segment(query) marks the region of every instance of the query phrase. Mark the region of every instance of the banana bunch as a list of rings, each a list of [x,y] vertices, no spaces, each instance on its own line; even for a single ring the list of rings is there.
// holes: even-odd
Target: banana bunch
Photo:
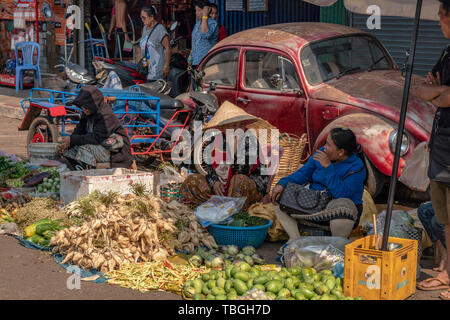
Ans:
[[[10,215],[5,209],[1,209],[0,212],[0,224],[11,222],[13,222],[14,221],[12,217]]]

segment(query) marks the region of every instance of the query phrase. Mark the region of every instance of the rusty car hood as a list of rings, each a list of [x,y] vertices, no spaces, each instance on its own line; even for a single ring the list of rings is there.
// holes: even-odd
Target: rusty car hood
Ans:
[[[356,106],[376,113],[393,121],[398,122],[403,95],[404,81],[399,70],[373,70],[375,71],[357,73],[344,76],[339,79],[334,79],[315,87],[311,87],[309,93],[311,98],[316,99],[332,101]],[[433,104],[424,101],[418,98],[415,94],[417,87],[424,82],[422,77],[413,75],[411,82],[410,92],[408,101],[407,120],[415,122],[419,126],[429,135],[431,132],[432,125],[436,108]]]

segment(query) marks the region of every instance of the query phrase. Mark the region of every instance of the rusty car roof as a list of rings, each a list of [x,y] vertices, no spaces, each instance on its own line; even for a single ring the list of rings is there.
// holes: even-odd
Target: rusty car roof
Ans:
[[[296,52],[302,47],[311,42],[322,40],[332,37],[354,34],[369,34],[359,29],[346,26],[328,23],[312,22],[298,22],[296,23],[286,23],[259,27],[246,30],[236,33],[227,37],[214,46],[213,50],[220,47],[232,45],[249,46],[261,46],[272,47],[278,49],[286,50],[287,47]]]

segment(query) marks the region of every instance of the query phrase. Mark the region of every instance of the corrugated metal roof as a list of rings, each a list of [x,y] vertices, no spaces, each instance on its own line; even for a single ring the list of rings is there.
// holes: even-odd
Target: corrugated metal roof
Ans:
[[[366,23],[368,15],[358,15],[354,14],[352,17],[352,25],[357,28],[367,31],[375,35],[383,44],[390,53],[400,68],[402,67],[405,61],[405,52],[410,46],[413,29],[413,19],[381,16],[381,29],[368,30]],[[424,76],[430,71],[438,59],[444,48],[449,42],[446,38],[445,40],[437,21],[422,20],[419,26],[419,30],[413,73]]]
[[[226,11],[225,2],[227,0],[212,0],[219,6],[219,20],[220,24],[224,25],[228,35],[252,28],[273,24],[293,22],[316,22],[320,21],[320,7],[298,0],[268,0],[268,11],[262,12],[247,12],[246,0],[244,0],[244,11]]]

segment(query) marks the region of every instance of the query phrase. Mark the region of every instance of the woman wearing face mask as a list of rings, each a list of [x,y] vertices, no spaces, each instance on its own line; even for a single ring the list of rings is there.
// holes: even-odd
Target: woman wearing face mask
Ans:
[[[364,190],[364,183],[366,175],[366,170],[361,159],[357,154],[360,148],[356,141],[356,137],[350,129],[342,128],[334,128],[330,132],[327,138],[325,146],[321,148],[296,172],[286,177],[281,179],[272,191],[271,199],[275,203],[280,200],[281,195],[288,182],[303,185],[309,183],[309,188],[313,190],[326,190],[331,196],[333,200],[329,204],[334,200],[339,199],[339,203],[348,208],[347,212],[351,213],[352,219],[347,216],[340,216],[335,214],[336,210],[324,210],[323,218],[318,220],[318,224],[331,231],[333,236],[337,236],[348,237],[352,230],[359,224],[359,220],[362,212],[362,198]],[[300,235],[297,226],[297,221],[280,210],[278,206],[274,206],[276,214],[280,219],[281,223],[290,237],[290,241],[297,239]]]
[[[171,48],[167,31],[165,27],[157,21],[157,9],[153,6],[151,7],[143,7],[141,11],[141,18],[144,24],[142,35],[140,42],[140,46],[143,58],[145,58],[145,64],[148,68],[147,80],[150,82],[155,81],[159,79],[166,78],[169,73],[170,69]]]

